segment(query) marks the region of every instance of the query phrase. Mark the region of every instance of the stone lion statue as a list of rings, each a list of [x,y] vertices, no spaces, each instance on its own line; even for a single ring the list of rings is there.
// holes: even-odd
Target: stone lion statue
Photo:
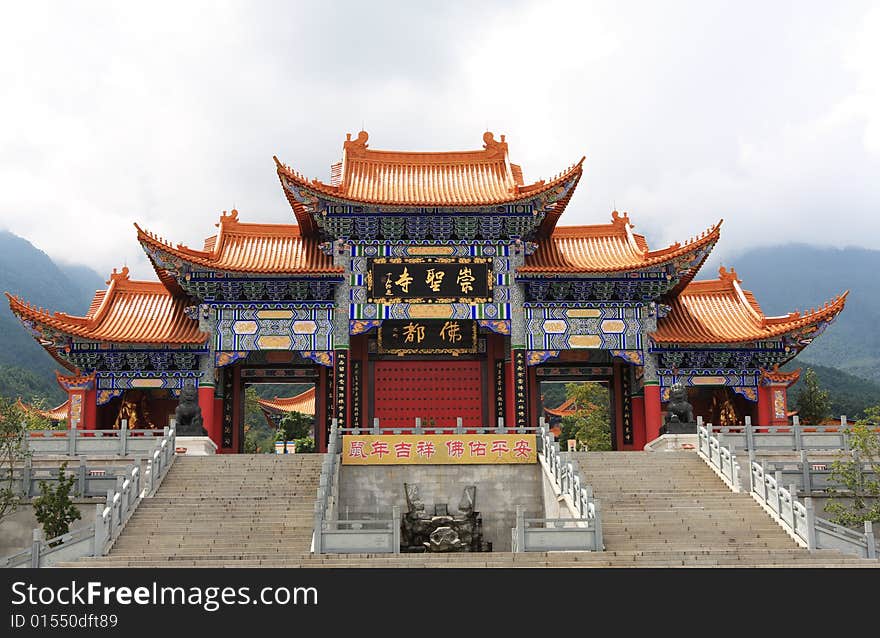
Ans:
[[[670,398],[667,407],[667,423],[695,423],[693,408],[687,399],[687,389],[682,383],[676,382],[670,389]]]
[[[197,389],[193,386],[184,386],[181,390],[179,402],[175,412],[176,434],[179,436],[207,436],[207,432],[203,426],[203,422],[201,409],[198,403],[198,394]]]

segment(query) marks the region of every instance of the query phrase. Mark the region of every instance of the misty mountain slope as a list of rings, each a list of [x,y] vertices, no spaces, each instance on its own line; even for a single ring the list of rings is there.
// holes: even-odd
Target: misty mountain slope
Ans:
[[[80,315],[87,311],[95,290],[105,287],[103,278],[86,266],[59,266],[51,258],[24,239],[6,231],[0,231],[0,290],[21,296],[27,301],[53,311],[58,310]],[[61,368],[35,341],[11,312],[4,296],[0,313],[0,364],[3,368],[6,381],[0,379],[0,394],[19,396],[44,395],[51,399],[63,399],[63,394],[55,382],[53,370]]]

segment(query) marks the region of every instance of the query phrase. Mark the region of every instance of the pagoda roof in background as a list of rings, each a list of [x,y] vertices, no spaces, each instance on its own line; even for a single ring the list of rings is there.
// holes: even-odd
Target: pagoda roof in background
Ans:
[[[302,205],[293,198],[288,190],[288,182],[322,196],[363,204],[382,206],[441,207],[473,207],[506,204],[529,199],[556,188],[573,178],[579,179],[583,169],[583,158],[551,179],[525,184],[521,167],[510,162],[504,135],[499,142],[491,132],[484,133],[482,150],[443,152],[422,152],[375,150],[367,148],[368,133],[362,130],[354,141],[349,133],[343,145],[343,159],[331,167],[331,183],[308,179],[275,157],[277,171],[287,197],[301,226],[310,231],[313,225]],[[558,202],[550,230],[570,198],[573,186],[568,195]]]
[[[185,299],[173,296],[162,282],[133,281],[129,279],[128,268],[124,267],[121,272],[112,271],[106,290],[96,292],[89,309],[84,318],[60,312],[51,313],[47,310],[30,305],[18,297],[6,293],[12,311],[20,320],[35,322],[55,331],[88,340],[118,343],[165,344],[169,345],[204,344],[209,334],[199,331],[198,322],[186,316],[184,310],[187,303]]]
[[[54,421],[68,420],[70,411],[69,399],[56,407],[47,410],[43,410],[29,404],[24,403],[20,398],[16,400],[18,407],[25,412],[32,414]]]
[[[524,266],[518,269],[518,274],[590,274],[638,270],[667,263],[706,247],[713,248],[720,236],[721,221],[697,237],[691,239],[683,244],[677,243],[663,249],[650,251],[643,235],[632,233],[633,226],[627,213],[621,215],[616,211],[612,211],[612,223],[603,225],[561,226],[555,228],[550,238],[539,243],[537,250],[526,258]],[[695,275],[702,262],[686,274],[686,283]]]
[[[311,387],[310,389],[296,396],[283,398],[276,397],[272,399],[258,399],[257,401],[263,411],[275,414],[283,414],[297,412],[307,415],[315,415],[315,401],[316,391],[315,387]]]
[[[833,320],[844,307],[848,291],[821,307],[804,313],[794,312],[778,317],[767,317],[752,293],[742,289],[734,269],[728,271],[722,266],[719,270],[719,279],[692,282],[673,300],[669,314],[658,320],[657,330],[650,337],[657,344],[716,344],[753,342],[779,337],[791,332]]]
[[[319,239],[301,236],[299,225],[293,224],[260,224],[239,222],[237,210],[233,209],[229,214],[224,211],[216,225],[219,229],[217,234],[207,239],[202,250],[193,249],[181,244],[174,245],[141,228],[136,224],[139,242],[146,248],[152,248],[164,251],[173,257],[207,269],[243,273],[299,275],[342,275],[342,267],[334,266],[332,257],[320,251]],[[171,276],[153,262],[159,276],[164,282]]]

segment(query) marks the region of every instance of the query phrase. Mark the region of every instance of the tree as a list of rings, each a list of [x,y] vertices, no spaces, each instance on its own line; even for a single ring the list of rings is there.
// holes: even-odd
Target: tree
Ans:
[[[562,421],[562,432],[559,438],[563,443],[569,439],[576,439],[579,445],[593,451],[606,451],[612,449],[610,415],[609,409],[610,397],[608,389],[601,383],[572,383],[566,384],[566,393],[567,399],[574,399],[576,408],[575,415],[564,417]]]
[[[803,379],[803,386],[796,398],[796,404],[800,420],[805,423],[818,424],[830,415],[830,403],[828,393],[819,386],[818,379],[812,368],[808,368]]]
[[[825,508],[826,513],[834,515],[830,520],[837,524],[848,526],[862,525],[865,521],[880,522],[880,441],[873,425],[867,420],[873,418],[874,425],[878,422],[876,417],[880,414],[880,405],[866,410],[867,418],[857,422],[850,430],[850,444],[851,454],[849,458],[834,460],[830,479],[843,489],[832,488],[828,489],[829,501]],[[874,478],[869,477],[862,467],[866,462],[869,466]]]
[[[252,385],[245,388],[244,432],[245,436],[245,442],[244,449],[246,453],[274,453],[275,432],[267,423],[258,402],[259,396],[255,387]]]
[[[22,498],[21,494],[14,489],[13,471],[31,455],[27,448],[28,424],[26,416],[16,403],[6,398],[0,398],[0,521],[4,517],[13,513],[21,502]]]
[[[277,440],[284,442],[285,454],[287,451],[287,441],[295,441],[295,448],[296,452],[314,452],[314,440],[311,436],[314,418],[310,416],[297,412],[290,412],[282,417],[279,423],[277,436]]]
[[[54,488],[44,481],[40,482],[41,495],[35,498],[33,502],[35,517],[43,527],[43,531],[45,539],[52,539],[69,532],[70,523],[81,518],[81,513],[69,497],[76,479],[73,474],[68,476],[66,472],[67,465],[65,461],[58,470],[58,483]]]

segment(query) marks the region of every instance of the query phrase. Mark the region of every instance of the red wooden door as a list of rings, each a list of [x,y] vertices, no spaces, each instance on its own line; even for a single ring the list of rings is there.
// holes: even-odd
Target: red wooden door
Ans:
[[[485,427],[483,411],[484,397],[482,361],[375,361],[374,376],[374,417],[380,418],[380,428],[387,429],[414,426],[416,417],[421,417],[423,427],[431,427],[431,418],[436,427],[455,427],[457,417],[462,417],[465,427]]]

